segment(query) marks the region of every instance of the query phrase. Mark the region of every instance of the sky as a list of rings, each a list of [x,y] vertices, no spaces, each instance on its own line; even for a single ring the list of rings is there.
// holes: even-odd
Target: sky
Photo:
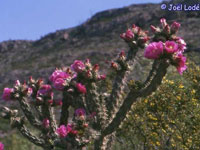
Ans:
[[[109,9],[115,8],[119,8],[133,4],[144,3],[160,3],[162,0],[0,0],[0,42],[7,40],[18,40],[16,39],[25,40],[36,40],[45,35],[52,32],[55,32],[56,30],[65,29],[79,25],[88,19],[93,15],[98,12]]]

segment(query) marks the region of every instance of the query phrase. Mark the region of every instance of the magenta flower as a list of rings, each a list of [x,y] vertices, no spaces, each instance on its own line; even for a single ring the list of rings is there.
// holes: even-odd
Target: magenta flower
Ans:
[[[37,96],[48,96],[52,97],[52,93],[53,95],[52,90],[52,89],[51,85],[45,84],[47,85],[42,85],[40,89],[39,90],[38,89]]]
[[[66,126],[65,125],[61,125],[58,129],[57,127],[56,133],[62,138],[66,137],[68,133],[67,130]]]
[[[85,69],[85,65],[82,61],[78,60],[75,60],[73,64],[71,66],[72,70],[76,72],[81,72]]]
[[[175,61],[177,65],[176,64],[177,71],[178,71],[181,76],[184,70],[185,71],[187,69],[186,62],[186,57],[185,57],[181,54],[180,54],[176,56]]]
[[[4,150],[4,144],[0,142],[0,150]]]
[[[50,124],[50,120],[49,122],[48,118],[45,118],[42,123],[44,128],[49,128]]]
[[[3,93],[2,98],[7,101],[11,100],[11,95],[14,90],[13,88],[4,88],[4,89]]]
[[[178,44],[177,44],[173,41],[166,41],[165,46],[165,50],[167,53],[171,53],[170,54],[175,52],[178,51]]]
[[[86,114],[85,110],[83,108],[79,108],[75,110],[75,115],[78,116],[82,116]]]
[[[173,22],[171,26],[171,31],[175,33],[179,30],[180,26],[181,26],[180,23],[176,22]]]
[[[61,78],[57,78],[54,82],[53,85],[55,89],[62,91],[64,88],[64,86],[65,80]]]
[[[68,73],[64,72],[61,70],[55,70],[49,78],[49,79],[51,82],[55,82],[57,80],[55,79],[61,78],[62,79],[66,79],[70,77],[70,75]]]
[[[86,94],[86,87],[80,83],[77,83],[76,86],[77,90],[81,93]]]
[[[158,59],[163,53],[163,43],[161,42],[153,42],[149,44],[146,48],[144,53],[144,57],[148,58],[149,59]]]

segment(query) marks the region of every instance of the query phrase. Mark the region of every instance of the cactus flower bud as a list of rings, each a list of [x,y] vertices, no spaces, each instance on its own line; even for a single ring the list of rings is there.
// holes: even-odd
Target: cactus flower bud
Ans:
[[[43,96],[52,97],[52,93],[53,95],[52,90],[52,89],[51,85],[45,84],[47,85],[42,85],[38,91],[37,94],[37,96]]]
[[[81,93],[86,94],[86,90],[85,86],[80,83],[77,83],[76,86],[77,90]]]
[[[128,29],[126,32],[126,38],[127,40],[131,40],[134,36],[134,35],[131,29]]]
[[[86,114],[85,110],[83,108],[79,108],[75,110],[75,115],[77,116],[81,116]]]
[[[164,30],[165,26],[166,28],[167,23],[165,18],[161,18],[160,21],[161,24]]]
[[[177,37],[176,42],[178,43],[178,47],[180,52],[184,52],[184,51],[186,48],[186,43],[181,37]]]
[[[86,123],[82,125],[84,126],[82,127],[87,128],[88,126],[88,124]]]
[[[3,95],[2,94],[2,99],[6,100],[7,101],[11,100],[11,95],[14,91],[14,89],[12,88],[4,88]]]
[[[125,57],[125,53],[124,50],[122,50],[119,55],[121,57]]]
[[[51,100],[53,99],[49,100],[46,102],[50,105],[54,104],[53,103],[53,100]]]
[[[177,22],[173,22],[171,26],[171,29],[172,33],[176,33],[179,29],[181,25],[179,25],[181,24]]]
[[[50,120],[49,122],[48,118],[47,118],[43,119],[43,120],[42,124],[44,128],[49,128],[50,126]]]
[[[112,68],[117,70],[118,68],[118,64],[114,62],[111,62],[111,66]]]
[[[101,80],[105,80],[106,79],[106,75],[104,74],[102,75],[100,75],[99,78]]]
[[[35,83],[35,81],[32,77],[31,75],[29,78],[29,82],[31,83]]]
[[[177,70],[181,76],[184,70],[185,71],[187,69],[186,62],[186,57],[185,57],[181,54],[180,54],[176,56],[174,62],[175,60],[175,64],[177,65],[175,65],[177,69]]]
[[[126,41],[130,41],[134,38],[134,34],[131,29],[128,29],[126,32],[126,33],[121,34],[120,37]]]
[[[55,106],[62,106],[63,103],[62,100],[55,100],[54,102]]]
[[[157,33],[161,32],[160,28],[158,27],[156,27],[152,25],[150,27],[153,33]]]
[[[16,80],[15,82],[15,86],[20,86],[21,84],[19,80]]]
[[[93,67],[93,71],[97,72],[98,70],[99,72],[99,65],[97,64],[96,63]]]
[[[168,34],[170,34],[170,28],[168,24],[167,24],[164,29],[164,32]]]

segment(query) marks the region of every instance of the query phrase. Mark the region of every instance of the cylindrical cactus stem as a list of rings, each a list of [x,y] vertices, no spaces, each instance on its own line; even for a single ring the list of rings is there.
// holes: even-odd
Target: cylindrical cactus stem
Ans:
[[[115,131],[119,126],[124,119],[125,119],[126,115],[130,110],[132,105],[137,99],[138,97],[142,97],[147,96],[156,90],[157,88],[161,83],[161,82],[167,71],[167,69],[169,65],[170,64],[165,61],[167,60],[162,60],[159,62],[159,66],[156,71],[156,74],[148,86],[137,91],[133,91],[131,90],[125,99],[122,105],[119,110],[116,114],[116,115],[112,121],[106,128],[103,132],[104,135],[108,135]]]
[[[70,103],[69,103],[72,97],[67,91],[64,91],[63,94],[63,102],[61,110],[60,122],[59,125],[66,125],[68,121],[69,113],[68,108],[69,110]]]
[[[93,82],[89,84],[87,89],[88,89],[86,100],[87,102],[87,108],[90,108],[90,112],[91,110],[90,114],[92,112],[96,112],[97,122],[95,125],[95,127],[99,130],[101,130],[101,128],[103,125],[103,120],[104,116],[101,113],[101,108],[100,95],[97,90],[97,86],[96,83]]]
[[[45,105],[47,104],[43,105],[42,106],[42,112],[44,120],[46,117],[50,122],[50,129],[52,134],[56,137],[55,134],[57,126],[54,114],[53,109],[50,105]]]
[[[28,140],[36,145],[43,147],[46,147],[47,146],[44,140],[39,138],[39,137],[34,136],[26,127],[23,122],[24,121],[20,118],[11,118],[12,127],[17,128],[22,135],[28,139]]]
[[[121,96],[124,94],[122,94],[125,88],[128,75],[130,74],[130,70],[129,72],[126,68],[126,70],[122,70],[118,71],[116,76],[114,82],[112,90],[109,101],[107,103],[107,107],[109,111],[108,113],[111,118],[114,113],[115,115],[117,109],[115,108],[117,108],[121,105],[123,97]],[[129,67],[132,67],[132,65],[134,61],[134,59],[138,51],[138,48],[132,49],[134,48],[130,48],[130,51],[129,49],[128,54],[125,61]]]
[[[17,99],[23,112],[28,120],[31,124],[32,125],[37,128],[40,129],[42,129],[41,123],[35,116],[31,110],[31,108],[27,101],[27,98],[25,97],[21,97]]]
[[[111,143],[113,142],[113,138],[115,134],[114,132],[113,134],[112,134],[105,136],[101,136],[95,140],[94,145],[94,149],[97,150],[111,150]]]
[[[150,71],[148,76],[144,82],[143,85],[143,87],[147,87],[145,86],[149,85],[150,82],[156,74],[156,69],[157,69],[159,64],[159,60],[155,60],[152,65],[152,69]]]

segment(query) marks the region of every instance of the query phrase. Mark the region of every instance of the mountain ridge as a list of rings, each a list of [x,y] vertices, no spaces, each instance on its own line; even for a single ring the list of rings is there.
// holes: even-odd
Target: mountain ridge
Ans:
[[[79,59],[83,60],[89,57],[93,63],[99,63],[104,68],[108,67],[106,61],[114,58],[121,49],[127,50],[128,48],[125,42],[119,38],[120,33],[125,32],[127,28],[134,24],[135,24],[147,30],[151,24],[159,25],[159,18],[165,17],[169,23],[176,20],[182,24],[180,31],[180,36],[184,37],[188,45],[188,49],[191,51],[199,51],[200,49],[198,39],[200,33],[198,25],[200,24],[200,12],[171,12],[160,10],[160,4],[135,4],[123,8],[113,9],[101,12],[96,14],[81,25],[67,29],[57,30],[56,32],[50,33],[35,41],[25,40],[17,40],[5,41],[0,43],[0,67],[1,71],[0,78],[0,90],[2,91],[3,87],[6,86],[12,85],[16,79],[24,80],[28,78],[28,76],[47,78],[50,73],[57,67],[60,67],[70,65],[75,59]],[[149,61],[142,59],[142,52],[137,58],[139,71],[143,71],[142,66],[147,65]],[[135,77],[139,78],[144,75],[138,71]]]

